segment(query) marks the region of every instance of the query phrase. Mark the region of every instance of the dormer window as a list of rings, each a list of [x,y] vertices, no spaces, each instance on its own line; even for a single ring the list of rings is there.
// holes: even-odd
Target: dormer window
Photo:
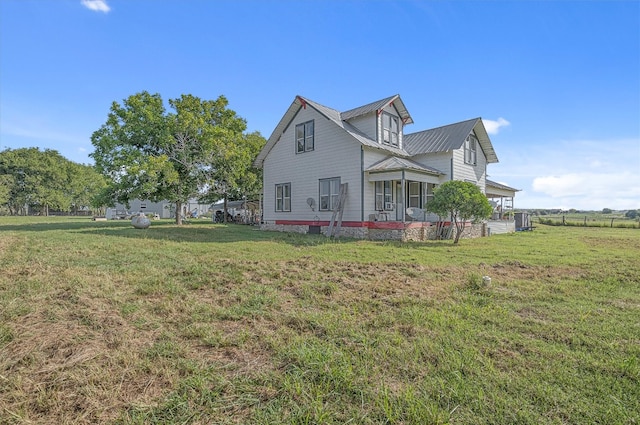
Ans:
[[[476,137],[472,133],[465,139],[464,152],[464,160],[466,164],[475,165],[477,164],[477,146],[478,142]]]
[[[392,145],[393,146],[398,146],[399,140],[399,124],[398,117],[391,115],[387,113],[383,113],[382,117],[383,137],[383,143]]]
[[[315,150],[314,149],[314,121],[312,120],[301,124],[296,125],[296,152],[301,153]]]

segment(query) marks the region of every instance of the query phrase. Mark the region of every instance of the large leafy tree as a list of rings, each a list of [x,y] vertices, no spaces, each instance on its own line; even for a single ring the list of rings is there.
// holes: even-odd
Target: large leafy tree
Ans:
[[[0,174],[0,206],[6,206],[8,207],[10,199],[11,189],[13,185],[14,180],[12,175],[6,174]]]
[[[182,207],[191,197],[199,197],[207,187],[211,187],[218,168],[223,164],[226,153],[246,128],[246,122],[228,107],[228,100],[223,95],[215,100],[203,100],[191,95],[184,95],[168,102],[172,110],[168,112],[160,95],[142,92],[126,98],[122,104],[113,103],[106,123],[91,136],[95,150],[91,155],[94,159],[97,167],[104,175],[110,178],[109,197],[114,201],[125,203],[134,198],[149,199],[153,201],[167,200],[176,204],[176,224],[182,224]]]
[[[228,200],[240,200],[244,198],[252,199],[260,195],[262,184],[262,171],[253,166],[254,160],[266,142],[259,132],[239,135],[227,141],[221,148],[218,155],[211,164],[212,182],[202,199],[213,202],[223,199],[225,212],[227,208],[226,204]]]
[[[433,199],[426,206],[427,211],[435,213],[442,217],[449,216],[456,229],[454,243],[457,244],[465,228],[466,222],[471,221],[476,221],[489,218],[492,213],[492,208],[488,200],[478,187],[472,183],[468,182],[452,180],[444,183],[435,190]]]
[[[68,198],[65,188],[67,177],[65,170],[67,160],[54,150],[48,150],[41,151],[37,148],[23,148],[14,150],[8,149],[0,153],[0,174],[10,175],[12,185],[9,189],[8,206],[11,213],[16,214],[26,206],[39,209],[42,214],[47,215],[50,209],[63,209],[69,205]]]
[[[6,149],[0,153],[0,181],[2,185],[0,192],[0,203],[7,206],[11,214],[17,214],[24,211],[25,206],[48,216],[50,208],[65,211],[76,210],[90,205],[93,198],[104,183],[103,178],[91,166],[74,163],[60,155],[57,151],[48,149],[41,151],[37,148],[22,148],[14,150]]]
[[[107,187],[107,181],[94,167],[87,165],[69,162],[67,166],[68,177],[68,181],[66,190],[70,200],[70,208],[71,212],[77,214],[81,209],[90,207],[95,210],[102,209],[103,206],[99,200],[99,194]]]

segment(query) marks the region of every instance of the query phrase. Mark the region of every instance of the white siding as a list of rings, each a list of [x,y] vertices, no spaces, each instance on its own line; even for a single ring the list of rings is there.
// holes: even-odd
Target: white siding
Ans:
[[[457,150],[453,151],[454,165],[454,180],[470,181],[479,186],[482,192],[485,193],[486,173],[486,158],[478,145],[477,156],[477,165],[466,164],[464,161],[464,147]]]
[[[352,125],[365,134],[371,139],[376,140],[376,113],[372,113],[354,118],[347,122]]]
[[[360,207],[361,145],[344,131],[312,108],[308,107],[300,110],[264,161],[264,221],[285,220],[314,220],[327,221],[331,219],[332,211],[319,211],[319,179],[341,177],[341,183],[348,183],[348,193],[342,221],[361,221]],[[314,151],[296,154],[295,131],[296,124],[302,123],[314,119]],[[275,184],[291,183],[291,212],[275,212]],[[313,198],[316,205],[314,212],[307,203],[307,198]]]
[[[446,175],[440,177],[440,183],[447,181],[451,179],[451,164],[452,152],[442,152],[440,153],[424,154],[416,156],[412,159],[421,164],[432,167],[440,171]]]

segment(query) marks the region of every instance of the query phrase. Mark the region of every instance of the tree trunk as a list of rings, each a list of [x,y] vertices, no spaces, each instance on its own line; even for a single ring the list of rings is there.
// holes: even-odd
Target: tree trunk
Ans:
[[[228,217],[227,206],[228,204],[227,195],[225,192],[223,200],[223,218],[224,216],[223,222],[226,223],[228,222]]]
[[[176,203],[176,214],[175,221],[176,225],[182,225],[182,202],[178,201]]]
[[[454,244],[458,244],[459,241],[463,230],[457,225],[456,226],[456,234],[454,240]]]
[[[455,225],[456,231],[455,237],[454,240],[454,244],[458,243],[464,230],[466,223],[464,220],[459,220],[454,216],[452,219],[452,225]]]

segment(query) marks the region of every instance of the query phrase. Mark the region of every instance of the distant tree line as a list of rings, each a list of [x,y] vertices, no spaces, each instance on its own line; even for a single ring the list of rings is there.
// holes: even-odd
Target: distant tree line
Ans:
[[[617,213],[617,214],[624,215],[624,217],[631,219],[635,219],[640,217],[640,209],[636,210],[635,209],[627,210],[616,211],[609,208],[604,208],[600,211],[589,211],[573,209],[564,210],[562,209],[531,209],[527,210],[530,214],[538,216],[554,215],[573,214],[582,214],[591,215],[598,214],[609,215]]]
[[[98,207],[96,195],[108,185],[106,179],[96,171],[94,167],[73,162],[65,158],[55,150],[46,149],[42,151],[38,148],[22,148],[0,150],[0,207],[12,215],[38,214],[47,215],[53,210],[76,214],[82,211]]]

